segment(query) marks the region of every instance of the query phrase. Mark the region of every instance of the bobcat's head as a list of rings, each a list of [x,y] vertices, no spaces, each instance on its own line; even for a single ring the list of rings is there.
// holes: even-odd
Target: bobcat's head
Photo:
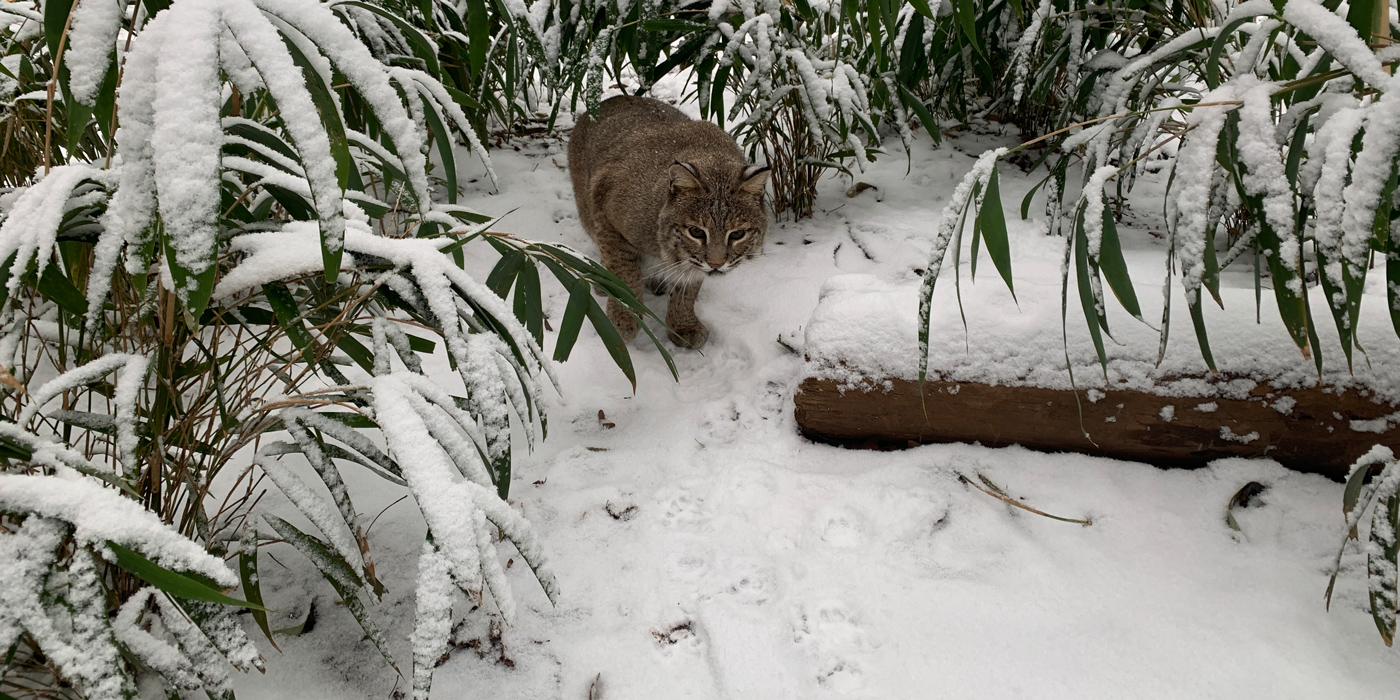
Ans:
[[[668,170],[669,190],[659,217],[659,240],[666,272],[662,276],[680,280],[693,280],[703,275],[719,275],[760,254],[768,226],[768,214],[764,196],[769,170],[766,166],[722,167],[703,169],[691,163],[676,162]]]

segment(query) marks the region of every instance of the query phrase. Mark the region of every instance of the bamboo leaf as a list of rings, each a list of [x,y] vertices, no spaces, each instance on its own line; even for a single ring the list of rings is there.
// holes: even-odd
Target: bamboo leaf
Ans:
[[[485,285],[503,299],[506,298],[521,268],[525,262],[525,255],[514,248],[506,247],[502,253],[501,258],[488,275]]]
[[[309,559],[341,598],[347,609],[389,664],[398,672],[398,668],[389,652],[387,641],[370,616],[358,593],[365,585],[349,564],[322,541],[301,531],[286,521],[271,515],[263,515],[265,519],[282,538]]]
[[[570,292],[569,299],[563,315],[552,360],[562,362],[567,360],[576,341],[589,305],[593,303],[590,297],[591,293],[587,283],[574,279],[565,283]]]
[[[302,71],[307,89],[317,110],[329,141],[331,154],[336,163],[336,173],[342,193],[345,189],[362,189],[358,171],[350,151],[343,120],[332,94],[332,87],[324,82],[320,73],[305,55],[295,40],[282,34],[283,42],[294,62]],[[329,241],[323,225],[321,234],[325,281],[332,284],[339,273],[343,252],[342,244]],[[338,202],[315,202],[316,211],[339,212],[342,204]],[[306,144],[296,144],[300,150],[306,148]]]
[[[255,537],[245,537],[244,546],[239,555],[239,570],[244,594],[250,603],[256,604],[259,608],[252,609],[251,613],[255,621],[269,642],[280,651],[273,637],[269,626],[265,609],[262,609],[263,604],[258,573],[258,553]]]
[[[196,575],[178,573],[165,568],[151,561],[135,551],[109,541],[105,544],[115,555],[118,566],[163,591],[177,597],[200,601],[242,607],[262,611],[266,609],[259,602],[239,600],[228,596]]]
[[[1086,206],[1081,206],[1076,216],[1074,242],[1075,271],[1078,291],[1085,319],[1102,369],[1107,378],[1107,361],[1101,332],[1101,328],[1106,322],[1093,293],[1089,277],[1090,271],[1087,252],[1087,235],[1084,224]]]
[[[587,315],[613,360],[628,379],[635,393],[636,381],[635,371],[626,344],[604,310],[591,295],[587,295]],[[641,324],[643,319],[637,318],[637,323]]]
[[[1203,358],[1209,368],[1213,373],[1218,372],[1211,351],[1204,322],[1202,308],[1202,296],[1198,291],[1194,301],[1188,304],[1193,326]]]
[[[997,270],[1015,299],[1008,235],[999,187],[998,168],[994,165],[991,172],[982,207],[977,216],[978,225],[985,240],[987,251]],[[974,253],[973,264],[977,259]]]
[[[459,191],[457,172],[454,150],[455,143],[451,135],[438,112],[438,106],[425,96],[423,100],[424,104],[423,113],[426,122],[437,146],[442,165],[448,203],[455,204],[457,200]]]
[[[80,317],[86,313],[88,307],[85,295],[61,272],[57,266],[53,264],[46,266],[38,281],[36,287],[40,294],[54,303],[65,312]]]
[[[649,32],[698,32],[710,30],[710,25],[676,18],[656,18],[646,20],[641,23],[642,30]]]
[[[1368,594],[1372,616],[1386,646],[1392,646],[1395,637],[1397,621],[1396,600],[1400,584],[1397,580],[1397,556],[1400,552],[1400,538],[1396,538],[1397,528],[1400,524],[1400,494],[1391,493],[1382,505],[1378,502],[1370,533],[1370,546],[1368,550]]]
[[[514,311],[517,318],[527,329],[538,344],[543,346],[543,318],[542,299],[539,274],[536,265],[532,262],[522,266],[517,276],[517,282],[514,300]]]
[[[1122,251],[1114,216],[1106,201],[1102,209],[1103,227],[1098,266],[1118,301],[1133,317],[1142,320],[1141,311]]]
[[[200,318],[212,295],[217,271],[217,252],[211,244],[207,267],[197,275],[179,263],[169,235],[163,230],[160,237],[165,259],[179,295],[190,318]]]
[[[308,364],[315,364],[315,346],[312,338],[299,317],[296,301],[286,287],[280,283],[263,285],[264,293],[278,321],[280,326]]]

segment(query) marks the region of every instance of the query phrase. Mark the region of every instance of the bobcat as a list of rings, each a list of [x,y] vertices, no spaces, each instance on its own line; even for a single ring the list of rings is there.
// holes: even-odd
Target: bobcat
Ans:
[[[692,120],[674,108],[651,98],[620,96],[602,102],[597,119],[581,115],[568,145],[568,161],[582,226],[600,248],[603,265],[639,296],[644,263],[652,291],[670,294],[666,321],[673,343],[695,349],[704,345],[710,332],[694,314],[694,303],[704,279],[721,274],[760,254],[769,222],[764,193],[769,168],[747,164],[733,138],[712,123]],[[607,315],[624,339],[631,340],[638,332],[637,322],[620,303],[609,299]]]

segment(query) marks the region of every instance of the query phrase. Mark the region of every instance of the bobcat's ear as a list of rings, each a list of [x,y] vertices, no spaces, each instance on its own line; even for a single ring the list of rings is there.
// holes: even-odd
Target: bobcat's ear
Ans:
[[[768,166],[749,165],[745,168],[741,175],[741,182],[738,188],[740,192],[760,197],[762,196],[771,172]]]
[[[677,161],[669,168],[670,188],[673,194],[682,189],[704,189],[704,184],[700,181],[698,172],[693,164]]]

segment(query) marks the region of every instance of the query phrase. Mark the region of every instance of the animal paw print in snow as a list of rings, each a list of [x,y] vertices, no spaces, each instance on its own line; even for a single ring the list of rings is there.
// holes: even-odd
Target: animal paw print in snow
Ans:
[[[738,602],[753,605],[763,605],[774,597],[778,583],[777,577],[773,572],[752,564],[744,564],[739,566],[731,573],[729,582],[721,592]]]
[[[703,499],[697,496],[682,493],[674,496],[663,496],[660,500],[661,522],[665,527],[690,529],[695,528],[707,520],[703,510]]]
[[[687,618],[650,630],[660,651],[665,655],[669,655],[677,650],[695,650],[701,647],[702,641],[698,633],[698,624],[693,620]]]
[[[799,609],[794,626],[794,641],[816,658],[815,679],[820,687],[841,693],[850,693],[862,687],[864,682],[858,658],[874,646],[869,640],[862,620],[843,601],[827,601],[809,610]]]

